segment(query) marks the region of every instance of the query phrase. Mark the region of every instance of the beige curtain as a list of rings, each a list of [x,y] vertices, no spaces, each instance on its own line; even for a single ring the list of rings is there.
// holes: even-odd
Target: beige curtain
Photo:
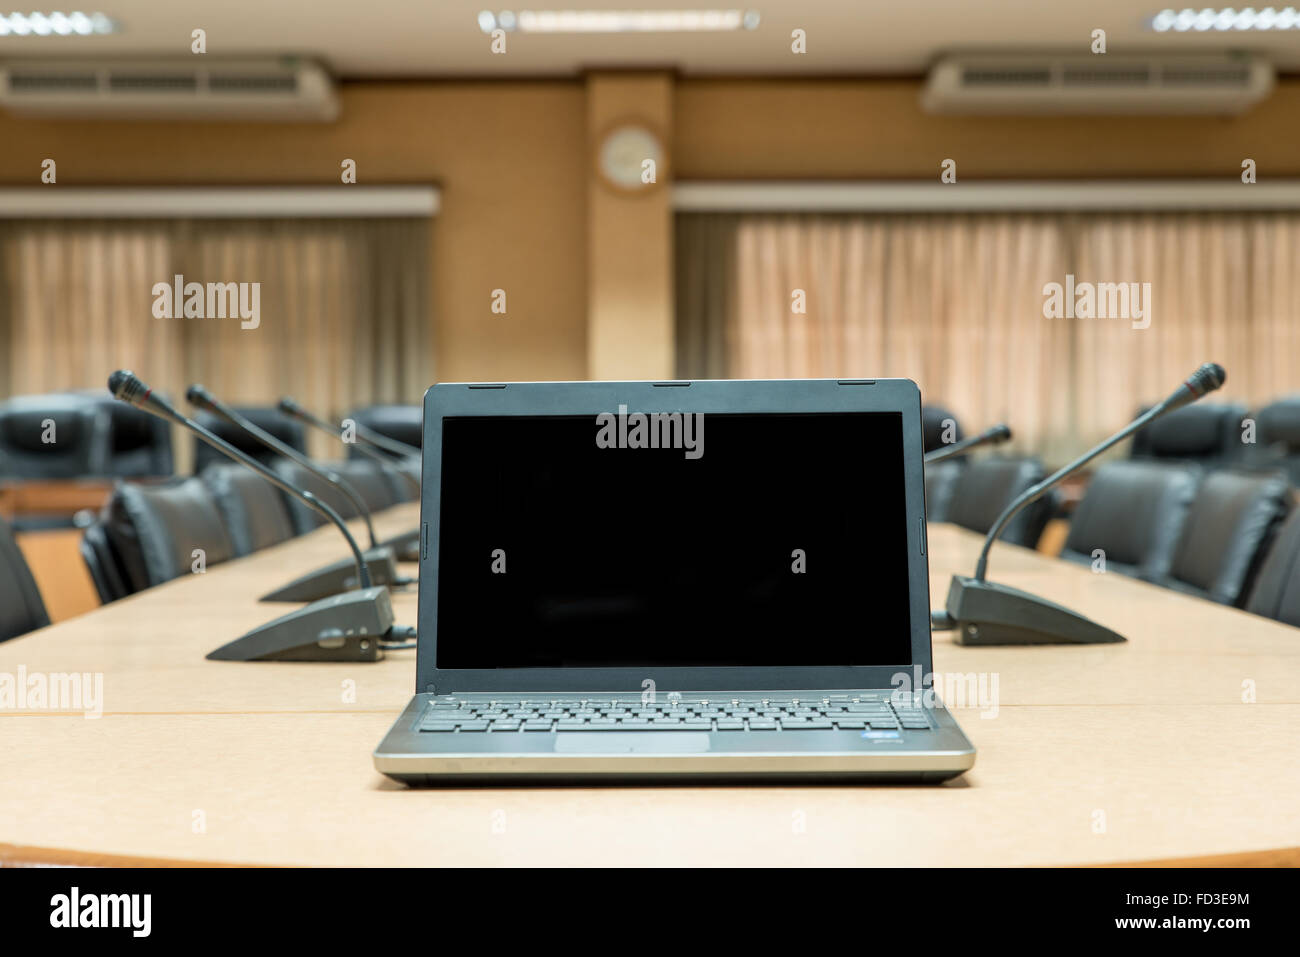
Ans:
[[[1300,214],[1178,214],[756,215],[681,214],[677,226],[677,328],[683,378],[703,371],[740,378],[907,376],[920,383],[925,400],[949,406],[972,431],[1003,419],[1013,424],[1019,448],[1058,462],[1094,443],[1129,420],[1139,405],[1164,396],[1198,363],[1213,358],[1230,371],[1223,397],[1257,405],[1300,386]],[[1044,284],[1066,282],[1067,272],[1080,282],[1150,282],[1150,327],[1136,330],[1128,319],[1045,318]],[[721,329],[722,345],[693,355],[682,355],[714,341]]]
[[[309,407],[334,415],[371,402],[417,402],[433,378],[427,221],[398,219],[6,221],[0,230],[0,395],[101,387],[112,368],[128,367],[179,401],[190,382],[202,382],[216,394],[239,404],[264,404],[290,393]],[[177,273],[188,282],[260,282],[260,325],[243,330],[238,319],[154,318],[152,286],[171,282]],[[312,437],[314,454],[337,456],[327,437]],[[178,468],[188,465],[191,442],[178,441]]]

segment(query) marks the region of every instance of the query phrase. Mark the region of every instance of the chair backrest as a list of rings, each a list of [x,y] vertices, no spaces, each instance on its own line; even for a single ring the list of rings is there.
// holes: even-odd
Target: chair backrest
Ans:
[[[1136,459],[1152,459],[1196,462],[1207,467],[1218,467],[1234,463],[1242,456],[1241,423],[1246,414],[1246,407],[1239,404],[1196,403],[1167,414],[1134,434],[1129,455]]]
[[[109,416],[103,404],[86,396],[66,394],[13,397],[0,405],[0,477],[26,479],[66,479],[105,475],[109,457],[110,425]]]
[[[303,424],[283,414],[275,407],[240,407],[235,410],[254,424],[300,452],[306,452],[306,438]],[[243,430],[211,412],[201,411],[195,417],[195,421],[258,461],[268,465],[283,458],[249,435]],[[194,472],[199,475],[210,465],[217,462],[226,463],[230,461],[226,456],[211,447],[196,436],[194,440]]]
[[[422,463],[420,458],[411,456],[399,461],[395,460],[390,464],[384,465],[383,469],[391,487],[396,502],[416,501],[419,497],[419,486],[422,479]],[[414,479],[414,485],[407,479]]]
[[[1096,471],[1074,513],[1061,558],[1091,565],[1094,551],[1102,550],[1106,569],[1158,581],[1167,578],[1202,472],[1194,466],[1125,460],[1107,463]]]
[[[387,508],[399,501],[394,492],[394,486],[382,467],[371,459],[350,459],[344,462],[332,463],[332,467],[353,487],[372,512]]]
[[[1285,472],[1293,484],[1300,485],[1300,396],[1291,396],[1276,401],[1260,409],[1255,413],[1256,427],[1256,441],[1247,460],[1252,466]]]
[[[195,560],[194,549],[202,549],[205,568],[235,557],[234,545],[212,494],[200,479],[192,477],[158,485],[123,483],[116,488],[101,516],[108,539],[119,557],[126,586],[133,592],[171,580],[190,571]]]
[[[105,520],[102,516],[85,529],[79,548],[101,603],[106,604],[127,596],[134,590],[128,583],[122,559],[109,539]]]
[[[282,479],[295,488],[309,491],[322,502],[330,506],[344,519],[356,518],[359,513],[344,494],[324,480],[311,473],[298,464],[283,458],[277,458],[270,466]],[[283,501],[288,509],[295,534],[306,534],[329,521],[293,497],[284,494]]]
[[[951,411],[939,405],[922,405],[922,428],[924,451],[929,452],[944,446],[945,431],[947,422],[952,424],[953,432],[948,438],[953,442],[962,440],[964,436],[959,423]]]
[[[107,448],[105,453],[104,476],[122,478],[171,476],[174,471],[172,432],[170,423],[142,410],[115,399],[101,387],[62,393],[97,405],[107,413],[108,423]]]
[[[402,443],[418,448],[422,447],[422,405],[380,404],[355,410],[346,416],[363,426]],[[349,450],[349,458],[355,459],[364,457],[353,448]]]
[[[925,483],[926,513],[928,521],[941,522],[948,521],[953,497],[965,465],[963,460],[948,460],[925,466]]]
[[[200,477],[211,493],[221,514],[232,542],[236,556],[243,556],[294,537],[295,532],[281,492],[268,481],[241,465],[234,463],[216,463],[206,468]]]
[[[110,431],[106,475],[116,477],[170,476],[174,470],[174,464],[171,427],[168,422],[118,400],[106,398],[101,401],[108,412]]]
[[[1255,475],[1228,471],[1217,471],[1206,476],[1198,489],[1173,558],[1168,580],[1159,583],[1194,593],[1223,604],[1238,606],[1244,603],[1264,555],[1289,507],[1290,493],[1286,476]]]
[[[1294,511],[1282,526],[1262,564],[1245,607],[1247,611],[1300,627],[1300,509]]]
[[[1042,465],[1037,459],[1017,457],[982,457],[974,460],[964,467],[954,490],[948,512],[947,520],[972,530],[987,533],[1005,508],[1016,497],[1046,476]],[[1042,499],[1023,510],[1009,522],[998,540],[1030,547],[1035,547],[1051,514],[1054,505],[1047,499]]]
[[[0,518],[0,641],[4,641],[50,624],[48,615],[35,581],[7,522]]]

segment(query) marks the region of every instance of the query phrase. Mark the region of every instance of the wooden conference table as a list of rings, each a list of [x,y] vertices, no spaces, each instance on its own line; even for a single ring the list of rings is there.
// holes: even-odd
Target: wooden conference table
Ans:
[[[342,554],[338,535],[326,529],[0,645],[0,673],[102,672],[103,716],[0,709],[0,863],[213,863],[407,865],[913,865],[1034,865],[1133,862],[1300,864],[1300,630],[1113,575],[1101,575],[1007,545],[993,551],[991,576],[1067,604],[1130,636],[1127,644],[1089,647],[963,648],[935,635],[936,671],[996,678],[998,703],[949,701],[980,752],[974,769],[944,786],[811,786],[408,790],[374,772],[370,754],[414,689],[414,651],[395,652],[377,664],[230,663],[205,661],[203,654],[283,610],[254,600],[272,585]],[[930,529],[933,602],[942,602],[950,573],[971,569],[980,538],[949,525]],[[382,535],[416,525],[419,507],[409,504],[376,517]],[[416,624],[414,591],[394,596],[399,622]]]

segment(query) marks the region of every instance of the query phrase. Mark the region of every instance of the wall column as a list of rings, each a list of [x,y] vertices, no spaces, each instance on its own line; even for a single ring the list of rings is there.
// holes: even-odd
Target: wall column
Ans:
[[[675,374],[671,182],[671,147],[673,79],[669,73],[593,73],[587,77],[588,247],[588,375],[594,379],[668,379]],[[627,123],[653,130],[662,144],[663,156],[657,165],[655,185],[635,190],[620,189],[607,183],[599,170],[599,147],[607,134]]]

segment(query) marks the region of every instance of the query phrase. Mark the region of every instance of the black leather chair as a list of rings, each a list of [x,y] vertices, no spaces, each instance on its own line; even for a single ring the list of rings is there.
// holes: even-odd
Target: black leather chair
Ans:
[[[67,479],[106,475],[109,457],[110,420],[108,412],[102,403],[85,396],[70,394],[13,397],[0,405],[0,477],[23,479]]]
[[[1285,475],[1255,475],[1229,471],[1216,471],[1204,477],[1192,504],[1167,577],[1157,583],[1228,605],[1239,606],[1244,604],[1264,556],[1289,508],[1290,490]]]
[[[1291,396],[1274,402],[1255,412],[1256,428],[1256,444],[1251,448],[1247,461],[1253,467],[1271,470],[1278,469],[1286,473],[1293,485],[1300,485],[1300,396]]]
[[[306,440],[304,426],[273,407],[252,407],[240,406],[235,409],[254,424],[298,451],[306,452]],[[283,458],[269,449],[240,429],[212,413],[200,411],[194,418],[198,423],[263,464],[270,464]],[[195,436],[194,457],[194,473],[201,474],[210,464],[230,462],[228,458]]]
[[[1197,403],[1169,413],[1134,434],[1129,454],[1133,459],[1187,462],[1193,462],[1207,468],[1226,467],[1238,462],[1242,456],[1242,422],[1247,413],[1246,407],[1239,404]]]
[[[114,565],[124,590],[131,593],[160,584],[190,572],[194,559],[193,550],[203,549],[205,567],[210,567],[235,557],[234,545],[216,503],[207,487],[200,479],[192,477],[158,485],[123,483],[118,486],[104,507],[98,521],[103,537],[87,529],[87,538],[97,544],[107,544],[102,553],[83,542],[83,555],[105,556]]]
[[[308,490],[321,501],[330,506],[345,520],[357,517],[359,513],[344,494],[328,483],[309,472],[298,464],[278,457],[270,466],[280,477],[295,488]],[[295,534],[304,534],[329,522],[292,496],[283,495],[283,500],[288,510]],[[367,497],[358,489],[363,500]]]
[[[922,422],[924,451],[929,452],[942,447],[946,444],[944,440],[945,423],[951,421],[953,425],[953,434],[950,438],[952,442],[961,441],[964,437],[960,424],[954,415],[947,409],[938,405],[922,405]]]
[[[1092,565],[1094,549],[1104,551],[1106,570],[1157,581],[1167,579],[1202,473],[1196,466],[1130,461],[1109,462],[1096,471],[1075,511],[1061,557],[1082,564]]]
[[[422,463],[419,458],[412,456],[403,460],[384,465],[384,473],[388,479],[396,502],[416,501],[419,497],[419,489],[422,473]],[[414,484],[409,480],[414,480]]]
[[[398,502],[392,482],[382,466],[370,459],[350,459],[344,462],[329,463],[357,492],[370,510],[374,512],[390,507]]]
[[[111,397],[106,397],[102,402],[108,412],[110,433],[105,475],[127,478],[137,477],[170,476],[174,471],[174,464],[171,427],[168,422]]]
[[[7,523],[0,518],[0,643],[51,623],[35,581]]]
[[[123,559],[117,552],[109,538],[102,516],[85,529],[79,548],[101,603],[106,604],[120,599],[132,593],[133,589],[127,584]]]
[[[240,557],[284,541],[294,536],[294,529],[281,491],[266,480],[243,466],[233,463],[216,463],[204,470],[201,479],[211,492],[224,521],[234,547],[234,554]]]
[[[1247,611],[1295,626],[1300,626],[1300,510],[1294,510],[1282,526],[1261,566],[1246,606]]]
[[[346,416],[361,425],[397,441],[418,448],[422,448],[422,405],[381,404],[355,410]],[[365,457],[354,448],[349,450],[349,458],[355,459]]]
[[[978,532],[987,533],[1004,509],[1016,497],[1046,476],[1043,466],[1037,459],[1014,457],[986,457],[973,460],[963,468],[953,493],[947,516],[948,521]],[[1032,548],[1036,545],[1055,507],[1055,499],[1047,496],[1023,510],[1011,520],[1001,534],[999,540]]]
[[[925,466],[925,481],[926,513],[928,521],[941,522],[948,521],[953,497],[964,469],[964,463],[960,461],[948,460]]]

